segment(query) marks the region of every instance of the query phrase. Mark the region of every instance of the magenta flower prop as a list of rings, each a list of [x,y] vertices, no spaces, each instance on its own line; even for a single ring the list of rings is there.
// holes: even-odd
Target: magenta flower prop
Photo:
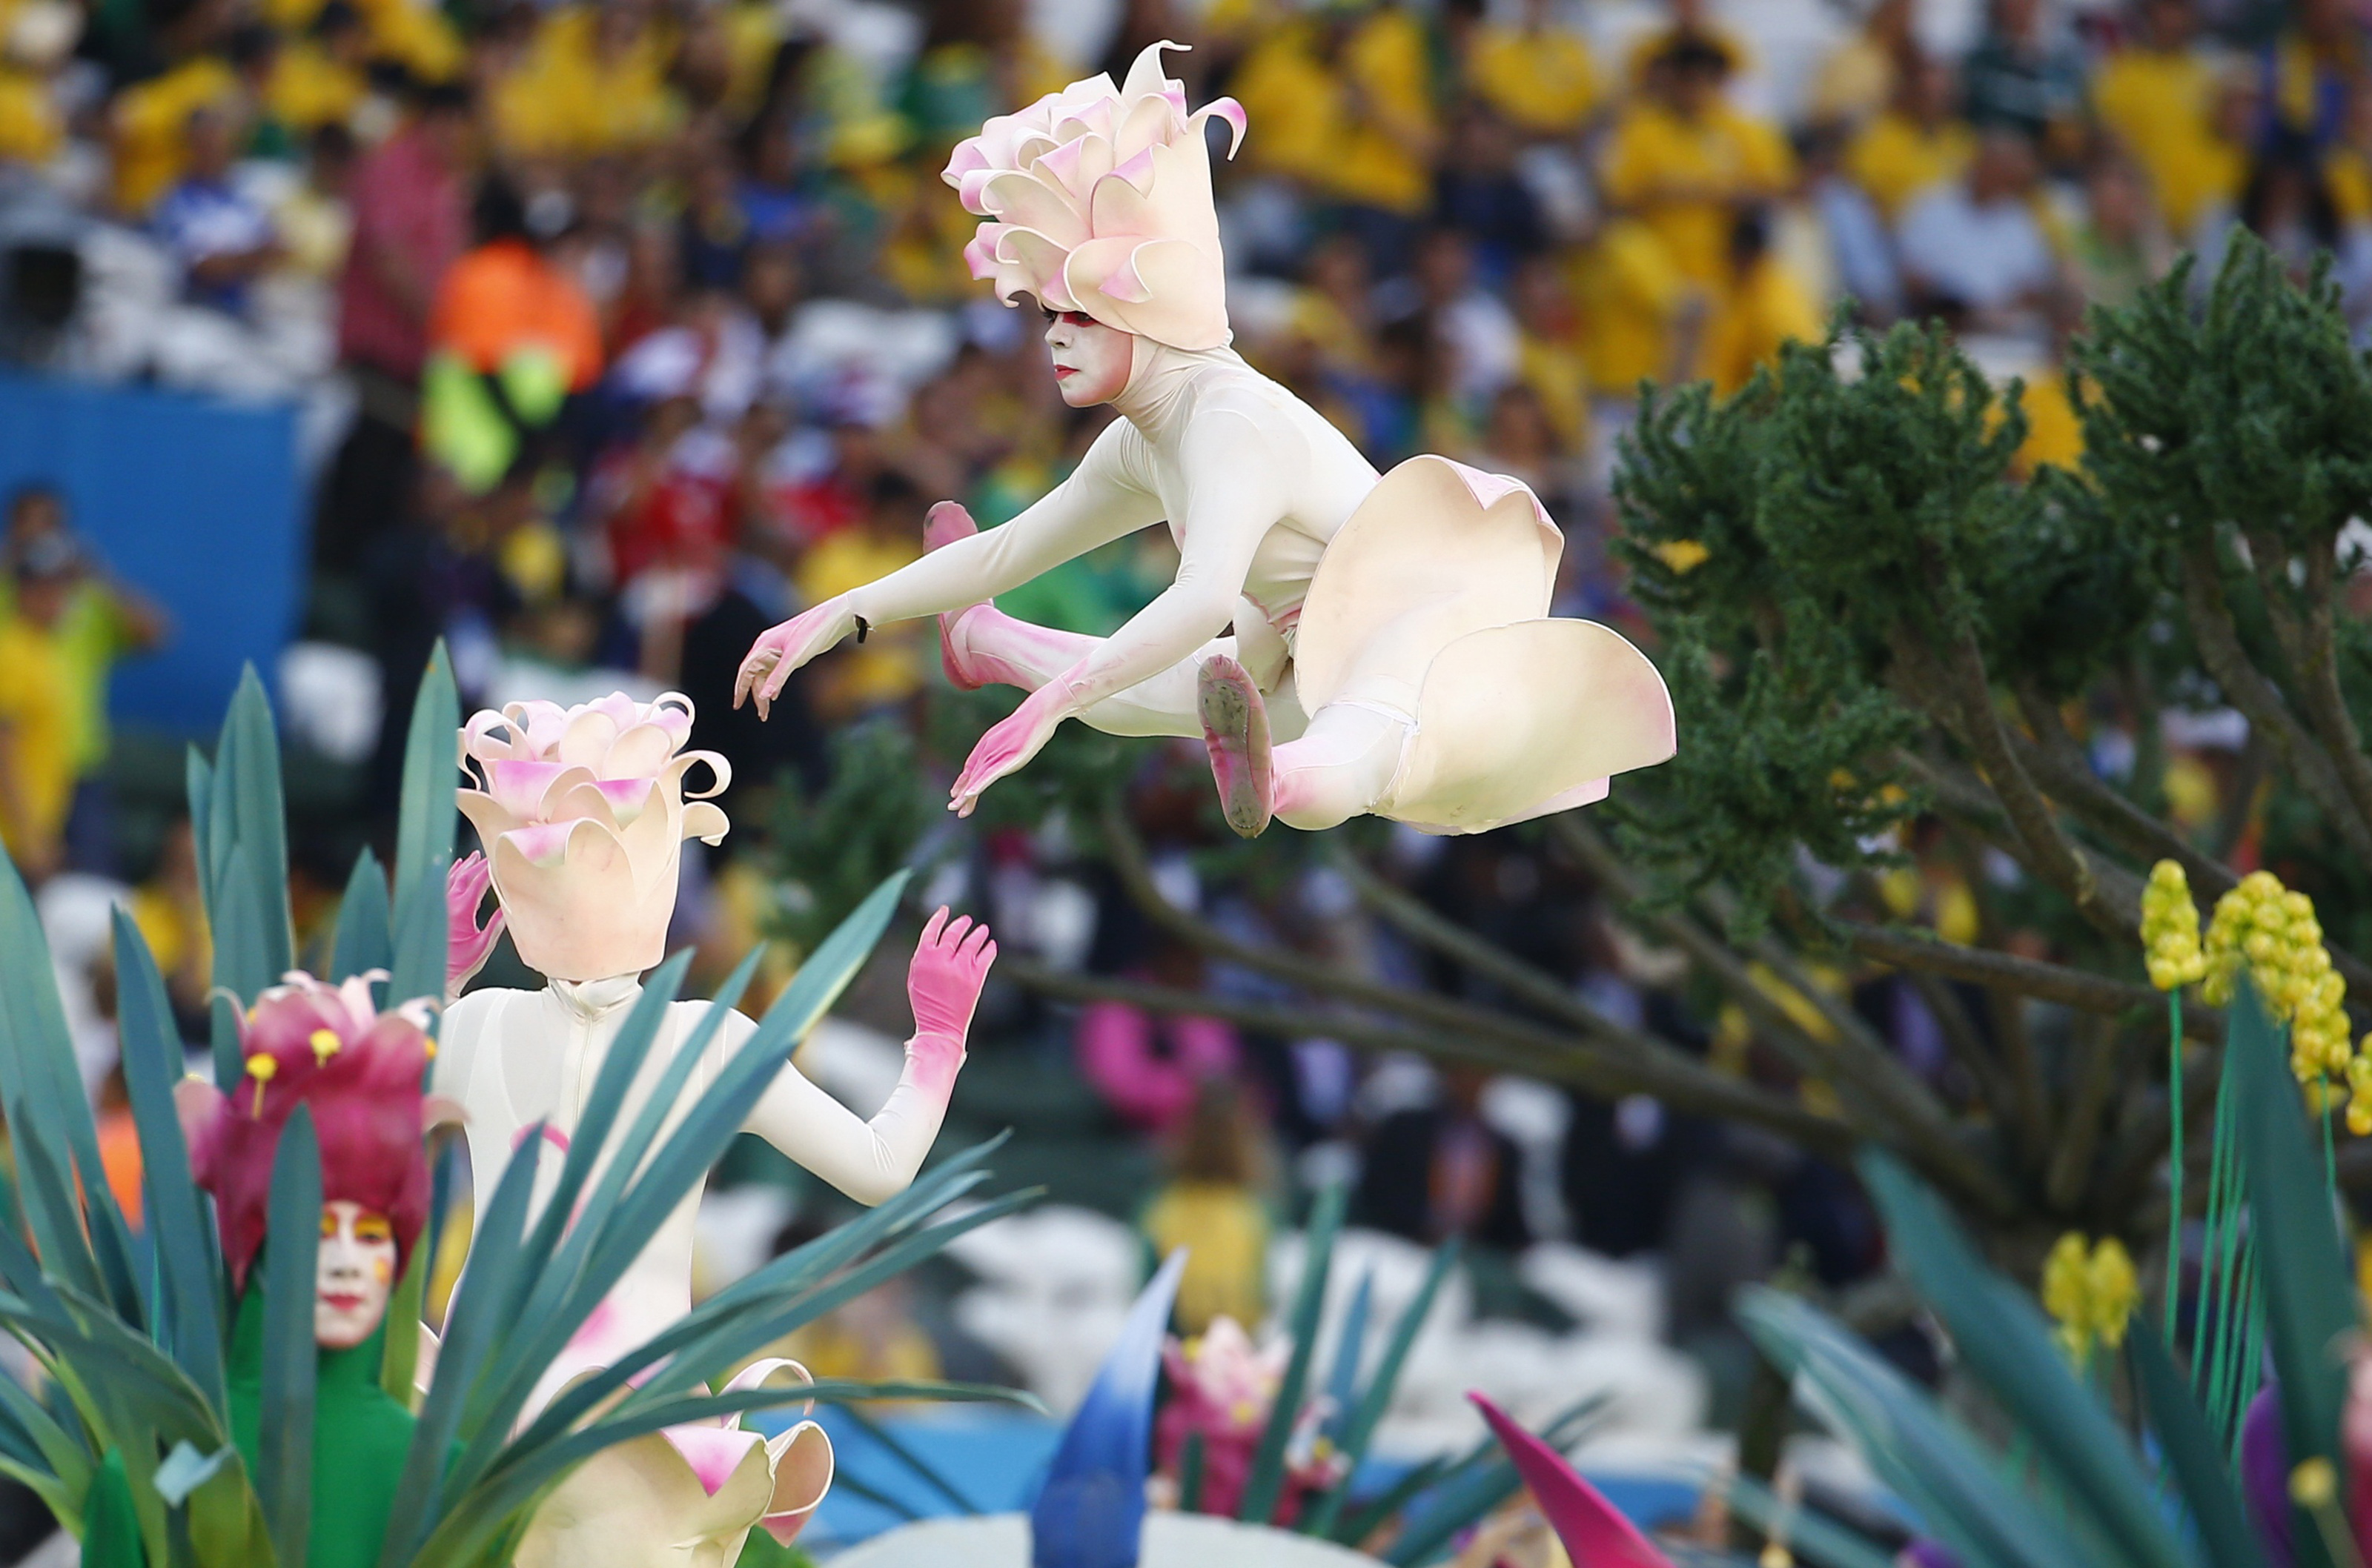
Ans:
[[[994,281],[1000,300],[1029,293],[1050,309],[1084,312],[1101,323],[1180,349],[1208,351],[1228,343],[1222,257],[1203,126],[1214,116],[1231,126],[1230,157],[1240,145],[1246,122],[1240,105],[1226,98],[1190,112],[1181,84],[1164,75],[1160,51],[1183,47],[1165,41],[1142,51],[1118,89],[1106,73],[1076,82],[1014,114],[990,119],[980,134],[959,143],[943,174],[969,211],[986,218],[964,253],[975,278]]]
[[[1274,1404],[1292,1347],[1281,1340],[1262,1352],[1235,1320],[1221,1315],[1200,1338],[1181,1343],[1173,1338],[1164,1343],[1163,1359],[1173,1396],[1157,1420],[1156,1446],[1158,1469],[1174,1481],[1179,1479],[1187,1440],[1199,1434],[1203,1447],[1202,1489],[1196,1505],[1199,1512],[1231,1516],[1238,1511],[1258,1446]],[[1341,1479],[1317,1434],[1324,1411],[1322,1400],[1301,1412],[1288,1447],[1285,1483],[1273,1524],[1289,1527],[1306,1493]]]
[[[636,972],[659,962],[676,895],[681,841],[689,837],[717,844],[730,827],[724,811],[708,799],[730,784],[729,764],[713,751],[682,752],[694,715],[690,699],[672,692],[646,704],[617,693],[565,711],[550,702],[519,703],[474,715],[459,733],[460,761],[482,787],[460,790],[458,802],[487,847],[493,884],[521,960],[550,978],[583,981]],[[711,788],[687,797],[684,776],[703,763],[713,775]]]

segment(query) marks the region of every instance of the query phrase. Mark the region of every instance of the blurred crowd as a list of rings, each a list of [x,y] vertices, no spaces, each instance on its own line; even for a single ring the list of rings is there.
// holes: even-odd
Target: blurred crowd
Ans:
[[[954,497],[995,527],[1052,487],[1110,415],[1060,401],[1029,311],[999,308],[959,259],[972,222],[938,177],[952,145],[984,121],[1170,38],[1192,100],[1236,96],[1250,133],[1217,179],[1237,347],[1341,424],[1380,467],[1427,450],[1528,480],[1567,534],[1559,611],[1626,621],[1608,477],[1643,382],[1704,378],[1727,393],[1843,308],[1865,322],[1941,316],[1992,374],[2027,377],[2028,463],[2074,461],[2081,437],[2054,367],[2087,304],[2122,302],[2187,250],[2212,261],[2244,225],[2301,269],[2328,250],[2352,314],[2372,322],[2372,52],[2350,0],[0,0],[0,215],[65,213],[78,282],[45,352],[62,370],[302,399],[314,499],[301,661],[281,672],[291,734],[354,768],[353,837],[389,820],[410,696],[442,638],[466,703],[681,690],[699,704],[694,741],[733,760],[735,838],[692,869],[681,923],[728,958],[768,923],[764,826],[774,780],[825,784],[834,735],[868,717],[915,726],[940,678],[927,627],[888,627],[803,671],[766,725],[729,703],[735,666],[765,625],[913,558],[930,504]],[[1872,1265],[1876,1233],[1838,1172],[1632,1099],[1614,1104],[1106,1004],[1058,1018],[1015,1005],[1007,1024],[1063,1030],[1065,1069],[1156,1162],[1137,1186],[1154,1240],[1197,1239],[1189,1317],[1260,1317],[1271,1206],[1328,1174],[1356,1173],[1355,1218],[1419,1241],[1462,1234],[1511,1252],[1545,1238],[1698,1260],[1671,1283],[1674,1326],[1717,1324],[1727,1282],[1796,1248],[1831,1280]],[[56,496],[29,490],[12,510],[0,620],[0,837],[25,869],[123,874],[195,1031],[207,969],[185,825],[122,866],[105,833],[106,665],[165,635],[162,620],[79,549]],[[1397,869],[1436,907],[1564,977],[1610,1016],[1720,1051],[1744,1050],[1742,1020],[1690,1017],[1662,957],[1638,949],[1566,873],[1510,843],[1407,839]],[[1151,932],[1053,830],[997,836],[976,858],[976,889],[1008,950],[1154,982],[1261,993]],[[1237,932],[1427,986],[1473,983],[1391,947],[1325,877],[1266,896],[1197,889],[1192,836],[1153,784],[1138,799],[1169,892]],[[1169,581],[1159,530],[1076,562],[1002,601],[1028,620],[1106,632]],[[1914,996],[1880,986],[1855,1000],[1913,1059],[1941,1059],[1936,1023]],[[299,916],[328,907],[348,858],[298,845]],[[1951,928],[1967,895],[1913,874],[1901,896]]]

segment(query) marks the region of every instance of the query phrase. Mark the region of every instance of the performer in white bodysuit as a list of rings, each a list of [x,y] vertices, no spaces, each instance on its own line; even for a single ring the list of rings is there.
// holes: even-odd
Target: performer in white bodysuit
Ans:
[[[984,222],[967,256],[1006,301],[1027,292],[1051,314],[1046,339],[1064,401],[1121,412],[1064,482],[1004,527],[982,533],[953,502],[935,507],[925,557],[871,584],[820,603],[758,639],[741,670],[737,700],[754,693],[762,710],[795,668],[847,636],[883,622],[937,613],[948,671],[959,684],[1009,683],[1031,695],[983,737],[954,785],[950,806],[965,815],[993,781],[1025,765],[1066,717],[1117,734],[1204,737],[1230,824],[1249,836],[1273,818],[1313,830],[1369,811],[1435,831],[1476,831],[1602,797],[1611,774],[1665,760],[1675,745],[1670,703],[1654,666],[1610,628],[1547,615],[1563,537],[1522,483],[1436,457],[1411,459],[1384,478],[1324,418],[1231,351],[1203,123],[1217,116],[1243,134],[1241,110],[1225,99],[1191,115],[1155,44],[1139,55],[1122,88],[1098,75],[989,125],[958,148],[945,176]],[[1108,639],[1089,638],[1018,622],[985,601],[1111,540],[1166,520],[1181,557],[1174,584]]]
[[[482,966],[506,924],[522,960],[547,979],[541,990],[481,989],[448,1003],[431,1074],[437,1098],[460,1112],[481,1202],[533,1126],[552,1147],[539,1162],[530,1214],[549,1202],[586,1104],[641,990],[640,975],[663,958],[685,838],[717,842],[729,827],[721,808],[685,791],[685,773],[704,764],[721,793],[730,775],[721,756],[680,750],[692,725],[691,703],[674,693],[645,705],[622,693],[571,710],[532,702],[478,714],[459,735],[461,758],[482,787],[460,790],[458,802],[487,850],[454,865],[448,886],[451,995]],[[515,1568],[645,1568],[655,1562],[733,1562],[750,1527],[761,1525],[787,1540],[820,1499],[831,1472],[830,1442],[811,1424],[762,1442],[757,1434],[700,1426],[671,1428],[598,1455],[542,1504]],[[861,1204],[879,1204],[913,1181],[938,1132],[962,1062],[971,1012],[996,951],[986,929],[940,912],[926,924],[908,973],[915,1028],[898,1085],[874,1117],[858,1118],[786,1063],[750,1114],[745,1128]],[[695,1184],[539,1381],[529,1416],[575,1377],[613,1363],[690,1312],[696,1213],[704,1182]],[[621,1109],[621,1125],[631,1125],[711,1009],[707,1002],[672,1002]],[[748,1016],[727,1011],[670,1109],[669,1125],[692,1108],[759,1028]],[[746,1376],[805,1377],[787,1363],[765,1362]],[[500,908],[483,928],[475,913],[491,881]]]

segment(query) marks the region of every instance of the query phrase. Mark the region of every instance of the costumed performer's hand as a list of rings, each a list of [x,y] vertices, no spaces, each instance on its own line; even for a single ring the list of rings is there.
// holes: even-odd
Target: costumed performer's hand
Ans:
[[[975,746],[952,788],[949,808],[961,817],[971,816],[981,795],[995,781],[1020,769],[1042,749],[1072,710],[1064,678],[1060,677],[1031,692],[1013,714],[991,727]]]
[[[733,703],[737,709],[754,693],[761,720],[768,715],[772,703],[790,675],[817,655],[831,647],[856,629],[856,619],[844,596],[834,596],[766,632],[756,640],[738,672]]]
[[[970,1021],[997,948],[985,923],[974,925],[968,916],[950,920],[944,905],[927,922],[909,969],[908,993],[916,1028],[907,1051],[917,1063],[928,1086],[943,1094],[949,1091],[963,1062]]]
[[[491,881],[491,867],[484,854],[475,852],[450,865],[447,887],[448,941],[446,989],[448,999],[457,997],[465,984],[483,967],[506,923],[506,915],[499,905],[483,927],[478,923],[477,913]]]

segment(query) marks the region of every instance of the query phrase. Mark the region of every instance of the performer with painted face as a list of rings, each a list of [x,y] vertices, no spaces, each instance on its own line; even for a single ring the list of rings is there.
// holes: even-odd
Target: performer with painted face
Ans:
[[[369,990],[376,972],[335,987],[298,973],[256,998],[241,1024],[240,1047],[248,1075],[228,1096],[192,1077],[176,1090],[199,1184],[215,1197],[224,1257],[238,1288],[227,1385],[234,1437],[251,1475],[259,1472],[265,1314],[254,1268],[267,1232],[272,1169],[281,1133],[299,1105],[309,1108],[320,1144],[322,1198],[313,1331],[320,1353],[316,1385],[308,1562],[315,1568],[371,1568],[377,1562],[414,1424],[413,1415],[380,1388],[385,1319],[392,1291],[423,1232],[432,1182],[424,1149],[424,1081],[431,1060],[424,1005],[378,1011]]]
[[[1227,99],[1189,113],[1180,84],[1163,76],[1161,43],[1141,52],[1120,88],[1099,75],[988,125],[957,148],[944,177],[983,221],[966,255],[1006,303],[1027,293],[1050,314],[1046,340],[1064,399],[1074,407],[1110,402],[1120,412],[1065,482],[1005,526],[982,533],[952,501],[933,509],[922,561],[812,608],[760,637],[741,668],[736,702],[754,693],[762,713],[792,671],[847,636],[885,622],[937,614],[947,672],[958,685],[1012,684],[1030,695],[978,743],[952,790],[951,808],[967,815],[990,784],[1024,765],[1068,717],[1113,734],[1203,737],[1229,824],[1250,837],[1275,819],[1314,830],[1370,812],[1436,832],[1476,831],[1602,798],[1611,774],[1666,760],[1675,746],[1670,703],[1654,666],[1610,628],[1547,615],[1563,537],[1525,485],[1436,457],[1413,458],[1383,478],[1322,416],[1232,352],[1204,125],[1215,116],[1244,135],[1242,110]],[[1049,630],[1007,617],[987,602],[1062,563],[1143,528],[1166,521],[1181,557],[1175,582],[1108,639]]]

